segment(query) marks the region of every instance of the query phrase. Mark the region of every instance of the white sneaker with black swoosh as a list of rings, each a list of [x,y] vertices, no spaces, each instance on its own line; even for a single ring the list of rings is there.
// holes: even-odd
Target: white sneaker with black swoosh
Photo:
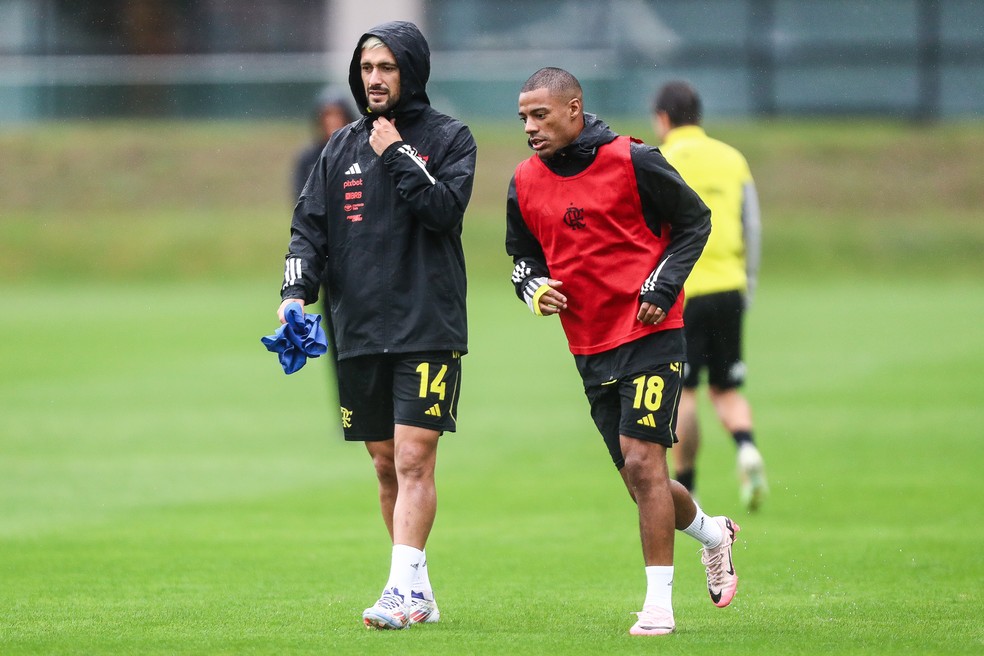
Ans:
[[[717,606],[722,608],[728,606],[736,593],[738,579],[734,566],[732,556],[732,546],[740,529],[738,525],[728,518],[723,516],[711,518],[722,526],[723,537],[721,542],[717,547],[711,548],[704,547],[701,560],[706,570],[708,591],[712,602]]]

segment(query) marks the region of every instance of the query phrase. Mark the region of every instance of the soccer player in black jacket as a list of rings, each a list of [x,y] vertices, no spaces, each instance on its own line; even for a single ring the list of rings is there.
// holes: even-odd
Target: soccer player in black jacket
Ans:
[[[388,22],[372,29],[360,38],[350,65],[349,84],[363,118],[337,131],[328,142],[303,189],[293,215],[279,317],[289,302],[314,303],[322,281],[327,293],[332,342],[337,353],[338,391],[345,440],[365,442],[377,474],[382,515],[393,542],[390,576],[378,601],[363,612],[364,623],[371,628],[401,629],[418,622],[435,622],[440,618],[427,572],[424,548],[437,511],[434,475],[438,439],[443,432],[455,430],[460,381],[460,356],[467,351],[466,276],[461,237],[463,217],[472,191],[477,148],[468,127],[431,107],[425,88],[430,72],[429,46],[418,28],[409,22]]]

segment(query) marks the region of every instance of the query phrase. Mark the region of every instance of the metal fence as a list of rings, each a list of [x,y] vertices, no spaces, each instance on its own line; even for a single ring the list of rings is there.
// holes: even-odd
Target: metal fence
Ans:
[[[588,109],[610,115],[646,112],[654,89],[668,78],[687,78],[702,91],[708,115],[875,114],[927,119],[983,115],[984,107],[984,1],[963,0],[421,0],[417,17],[432,44],[433,68],[430,91],[436,104],[465,116],[508,118],[514,114],[518,88],[530,73],[546,64],[566,67],[583,81]],[[352,0],[270,0],[261,4],[227,0],[102,0],[0,0],[0,121],[113,116],[186,116],[236,118],[292,117],[307,114],[312,96],[323,83],[344,81],[352,43],[329,43],[330,23],[338,5]]]

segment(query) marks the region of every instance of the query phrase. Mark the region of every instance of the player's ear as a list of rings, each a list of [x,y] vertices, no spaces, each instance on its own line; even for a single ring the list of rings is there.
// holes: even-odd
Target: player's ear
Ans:
[[[581,106],[582,102],[579,97],[575,97],[570,100],[568,104],[569,116],[573,119],[577,117],[581,112]]]

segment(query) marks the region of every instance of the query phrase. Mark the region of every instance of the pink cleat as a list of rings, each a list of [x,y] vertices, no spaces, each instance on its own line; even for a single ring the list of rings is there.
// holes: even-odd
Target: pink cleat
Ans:
[[[736,593],[738,578],[732,561],[732,546],[740,529],[738,525],[726,517],[721,516],[712,518],[722,526],[723,536],[722,542],[715,548],[704,548],[701,560],[706,570],[708,591],[712,601],[715,605],[722,608],[728,606]]]
[[[638,619],[636,623],[630,628],[630,635],[639,636],[645,636],[666,635],[674,632],[675,628],[675,624],[672,611],[667,609],[655,606],[643,607],[643,610],[637,613]]]

